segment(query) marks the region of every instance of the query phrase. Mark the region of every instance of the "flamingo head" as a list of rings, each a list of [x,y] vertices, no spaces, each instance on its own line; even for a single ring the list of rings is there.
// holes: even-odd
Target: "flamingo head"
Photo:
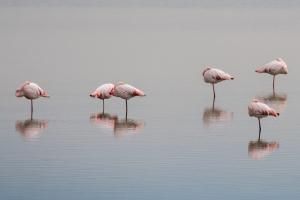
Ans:
[[[94,98],[98,96],[96,91],[92,92],[89,96]]]
[[[211,69],[212,68],[207,66],[203,71],[202,75],[203,73],[203,77],[204,75],[207,71]]]
[[[16,97],[23,97],[24,96],[24,92],[23,88],[31,83],[29,82],[31,81],[26,81],[23,83],[22,84],[16,91],[15,94]]]
[[[46,91],[42,91],[41,96],[44,97],[49,97],[47,98],[51,97],[49,95]]]
[[[96,96],[92,94],[88,95],[91,97],[95,97]]]
[[[23,97],[24,95],[24,93],[22,89],[17,89],[15,93],[15,96],[18,97]]]

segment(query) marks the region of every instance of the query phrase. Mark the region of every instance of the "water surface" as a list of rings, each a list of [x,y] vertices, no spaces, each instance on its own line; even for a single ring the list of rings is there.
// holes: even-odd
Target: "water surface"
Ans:
[[[204,8],[199,7],[95,7],[1,6],[0,11],[0,60],[1,70],[0,89],[1,93],[0,138],[0,199],[212,199],[300,199],[299,126],[298,121],[300,90],[297,86],[299,67],[299,9],[297,5],[292,7],[241,6]],[[125,101],[116,98],[106,101],[105,113],[102,113],[102,102],[89,98],[89,93],[101,83],[124,81],[143,89],[148,95],[144,98],[135,98],[129,101],[128,120],[125,119]],[[50,99],[35,100],[33,120],[30,120],[30,101],[14,97],[14,91],[24,80],[32,80],[46,89],[50,95]],[[261,137],[259,141],[257,120],[247,116],[247,105],[255,96],[281,111],[280,117],[263,119]],[[288,62],[289,75],[277,77],[275,97],[272,92],[272,77],[264,74],[254,74],[254,68],[280,56]],[[216,85],[216,100],[213,104],[212,87],[202,81],[202,71],[205,65],[211,65],[221,68],[235,76],[235,80]]]

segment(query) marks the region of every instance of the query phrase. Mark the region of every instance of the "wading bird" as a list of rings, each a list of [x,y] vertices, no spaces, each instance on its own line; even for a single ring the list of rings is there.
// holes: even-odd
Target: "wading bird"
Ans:
[[[45,90],[44,90],[39,86],[35,83],[28,81],[26,81],[17,89],[15,94],[17,98],[18,97],[23,97],[23,96],[28,99],[31,100],[31,117],[32,119],[33,109],[33,100],[38,98],[41,97],[49,97],[49,96]]]
[[[215,68],[207,67],[206,67],[203,72],[204,81],[207,83],[208,83],[212,84],[213,88],[214,99],[215,97],[215,90],[214,86],[215,84],[225,80],[233,80],[234,78],[234,77],[228,74],[221,70]]]
[[[104,100],[107,99],[111,98],[112,94],[111,96],[111,91],[113,90],[114,86],[115,85],[111,83],[108,83],[104,84],[98,87],[95,91],[90,94],[90,98],[91,97],[102,99],[102,111],[104,114]]]
[[[274,109],[263,103],[258,101],[257,99],[253,99],[251,103],[249,104],[248,109],[248,113],[250,117],[254,117],[258,118],[259,126],[259,134],[261,131],[261,126],[260,119],[268,116],[272,116],[276,117],[279,116],[279,113],[274,110]]]
[[[128,84],[121,82],[120,82],[116,84],[111,92],[111,95],[118,97],[119,97],[125,100],[126,104],[126,117],[127,119],[128,108],[127,104],[127,100],[128,100],[133,97],[138,96],[146,96],[144,92],[143,91],[132,86]]]
[[[278,58],[270,62],[263,65],[264,66],[258,67],[255,71],[255,72],[260,73],[267,73],[271,75],[273,75],[273,92],[275,92],[275,76],[279,74],[288,74],[288,70],[287,65],[283,59],[282,58]]]

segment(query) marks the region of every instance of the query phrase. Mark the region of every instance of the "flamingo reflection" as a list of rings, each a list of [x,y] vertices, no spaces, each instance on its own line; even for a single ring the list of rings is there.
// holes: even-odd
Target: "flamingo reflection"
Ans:
[[[119,119],[118,116],[109,114],[107,113],[95,113],[90,115],[90,122],[95,125],[100,126],[98,127],[108,129],[112,131],[116,137],[119,137],[125,135],[129,135],[138,133],[142,130],[144,126],[144,122],[139,120],[129,119],[130,118]]]
[[[114,129],[114,127],[115,121],[119,118],[115,115],[113,115],[106,113],[102,113],[103,112],[99,113],[94,113],[90,115],[90,122],[95,125],[99,126],[100,128],[113,129]]]
[[[255,160],[260,160],[267,156],[271,154],[276,150],[279,148],[279,143],[275,141],[269,142],[263,141],[259,139],[256,141],[250,141],[248,147],[248,153],[249,157]]]
[[[26,139],[35,139],[39,138],[40,134],[47,128],[48,124],[48,122],[44,120],[28,119],[23,121],[20,120],[16,121],[15,126],[17,131]]]
[[[139,133],[144,127],[144,122],[136,120],[130,119],[125,119],[127,118],[115,121],[114,131],[114,135],[117,137],[124,135],[133,134]]]
[[[233,112],[231,112],[225,111],[220,108],[215,107],[215,99],[214,97],[212,107],[208,108],[205,108],[204,112],[203,113],[203,121],[205,125],[209,126],[209,125],[214,123],[227,121],[231,121],[233,117]]]

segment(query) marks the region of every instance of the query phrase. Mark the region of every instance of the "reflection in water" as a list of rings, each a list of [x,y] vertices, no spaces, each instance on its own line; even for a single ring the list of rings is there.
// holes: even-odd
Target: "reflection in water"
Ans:
[[[205,109],[203,113],[203,121],[205,125],[209,126],[211,124],[224,121],[231,121],[233,117],[233,112],[231,112],[225,111],[220,108],[215,107],[215,98],[213,101],[212,107],[208,108],[205,108]]]
[[[34,139],[38,138],[43,131],[43,130],[47,128],[48,124],[48,122],[44,120],[28,119],[27,120],[21,121],[16,121],[15,126],[17,131],[20,132],[23,137],[27,139]]]
[[[90,115],[90,121],[92,124],[99,125],[100,128],[104,128],[112,130],[115,136],[118,137],[124,135],[139,133],[143,128],[144,126],[144,122],[136,120],[130,119],[119,119],[116,115],[112,115],[107,113],[95,113]]]
[[[274,141],[272,142],[267,142],[260,140],[256,140],[258,141],[250,141],[248,147],[248,155],[253,159],[258,160],[262,159],[267,156],[271,154],[273,152],[279,148],[279,143]]]
[[[121,136],[127,134],[132,134],[139,133],[144,127],[144,122],[139,121],[131,119],[120,119],[122,120],[118,120],[115,122],[114,131],[115,136]]]
[[[99,125],[99,127],[109,129],[114,129],[114,127],[115,121],[119,118],[115,115],[111,115],[107,113],[95,113],[90,115],[90,121],[92,124]]]
[[[276,111],[280,113],[284,110],[287,105],[287,96],[286,94],[282,94],[273,93],[263,96],[259,96],[255,97],[259,100],[260,100],[276,110]]]

